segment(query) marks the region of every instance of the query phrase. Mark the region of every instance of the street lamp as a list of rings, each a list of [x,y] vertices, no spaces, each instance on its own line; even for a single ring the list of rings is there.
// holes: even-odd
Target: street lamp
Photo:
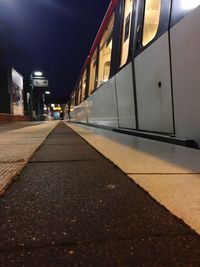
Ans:
[[[32,74],[34,74],[34,76],[38,77],[36,76],[41,77],[43,76],[43,73],[39,71],[36,71]]]
[[[50,95],[52,93],[49,91],[45,91],[46,96],[47,95]]]
[[[43,72],[36,70],[38,71],[33,71],[30,76],[30,88],[31,102],[30,100],[31,106],[31,114],[32,118],[34,117],[33,113],[34,107],[36,108],[36,112],[35,116],[39,118],[42,114],[41,111],[43,110],[44,106],[44,96],[45,88],[47,91],[48,87],[48,80],[44,76]],[[34,90],[34,88],[37,88],[37,90]],[[36,103],[36,107],[35,105]]]

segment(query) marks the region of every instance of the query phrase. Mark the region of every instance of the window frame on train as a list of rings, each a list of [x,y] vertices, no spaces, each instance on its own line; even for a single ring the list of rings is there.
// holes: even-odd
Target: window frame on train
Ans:
[[[136,33],[135,41],[134,58],[136,57],[146,49],[153,43],[163,34],[169,30],[170,25],[169,25],[171,9],[171,0],[164,0],[166,1],[161,0],[161,6],[159,22],[158,28],[155,37],[149,42],[148,42],[144,47],[142,43],[143,35],[145,7],[146,0],[142,0],[138,2],[137,9],[137,17],[138,17],[136,25],[137,30]]]
[[[90,60],[89,65],[90,70],[89,77],[89,95],[90,95],[95,91],[97,83],[97,71],[98,55],[98,48],[96,48]],[[95,63],[95,67],[94,69],[94,65]]]
[[[81,100],[82,91],[81,93],[82,89],[82,80],[80,79],[78,83],[78,106],[82,101],[81,102],[82,98]]]
[[[124,22],[125,0],[121,0],[123,1],[119,1],[119,3],[116,9],[117,16],[116,21],[115,29],[116,33],[116,40],[117,46],[115,43],[115,50],[116,48],[115,57],[116,62],[115,65],[115,71],[113,72],[113,76],[115,75],[129,64],[133,60],[135,48],[136,33],[136,29],[135,28],[137,25],[136,16],[137,18],[137,10],[138,0],[132,0],[132,12],[131,16],[130,25],[129,38],[130,38],[128,46],[127,45],[128,54],[126,62],[123,65],[121,64],[122,50],[123,30]]]
[[[127,62],[129,58],[130,46],[131,42],[132,24],[134,8],[133,9],[134,1],[136,0],[124,0],[123,3],[123,13],[121,21],[122,23],[122,29],[120,45],[120,59],[119,67],[121,68],[126,65]],[[131,2],[130,5],[131,9],[127,9],[128,5],[127,2]],[[129,16],[128,24],[127,24],[127,20]],[[127,27],[128,25],[128,35],[127,32]]]
[[[115,12],[113,12],[106,26],[102,35],[99,43],[98,60],[98,71],[97,84],[97,88],[102,87],[100,86],[109,80],[111,76],[112,58],[113,45],[114,37],[113,39],[115,20]],[[109,54],[109,60],[110,58],[109,64],[110,62],[109,74],[106,80],[104,78],[102,74],[101,76],[102,72],[104,75],[104,70],[103,70],[100,68],[106,65],[104,64],[103,63],[103,59],[102,61],[101,53],[105,46],[106,44],[106,48],[110,45],[111,43],[111,46]],[[109,34],[105,37],[107,29],[108,29],[110,22],[111,24],[112,29]],[[105,38],[104,42],[103,39],[103,38]],[[108,61],[104,62],[107,63]],[[112,21],[113,19],[113,23]],[[103,40],[103,44],[102,42]],[[104,65],[101,65],[102,64]]]
[[[87,67],[86,67],[83,72],[81,78],[81,102],[82,102],[86,99],[87,87],[87,73],[88,75],[87,71]]]
[[[142,46],[144,47],[153,40],[154,40],[156,36],[159,29],[161,14],[162,4],[162,0],[147,0],[145,1],[144,12],[143,25],[142,42]],[[154,13],[155,18],[154,19],[156,23],[149,23],[150,18],[152,21],[153,17],[152,15],[153,13],[153,12],[158,14],[155,15]],[[156,7],[157,8],[152,10],[154,11],[152,11],[151,5],[155,5]]]

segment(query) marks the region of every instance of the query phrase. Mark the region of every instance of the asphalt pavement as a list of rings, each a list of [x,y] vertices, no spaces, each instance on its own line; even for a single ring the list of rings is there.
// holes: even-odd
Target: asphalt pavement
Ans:
[[[117,167],[105,158],[69,127],[60,122],[29,162],[17,179],[1,197],[0,202],[0,266],[25,266],[29,267],[36,266],[114,266],[124,267],[129,266],[200,266],[200,237],[189,227],[159,204],[147,193],[135,183]]]

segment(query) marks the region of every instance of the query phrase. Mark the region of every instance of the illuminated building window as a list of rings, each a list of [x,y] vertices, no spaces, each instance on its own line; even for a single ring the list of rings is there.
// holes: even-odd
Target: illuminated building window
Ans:
[[[100,85],[108,80],[110,75],[110,66],[112,50],[113,35],[114,19],[114,14],[113,14],[105,30],[101,39],[100,45],[99,60],[98,82],[98,86],[100,86]],[[109,66],[108,64],[109,62]]]
[[[87,69],[86,69],[83,74],[82,79],[82,88],[81,92],[82,90],[81,97],[81,101],[83,101],[85,99],[86,95],[87,80]]]
[[[128,57],[130,40],[131,26],[132,17],[133,7],[133,0],[125,0],[124,3],[124,12],[123,29],[122,41],[121,50],[121,54],[120,67],[121,67],[126,64]]]
[[[144,22],[143,33],[143,37],[142,42],[143,46],[147,45],[151,40],[153,40],[156,35],[158,30],[160,17],[161,7],[161,0],[146,0],[145,9]]]
[[[89,94],[90,94],[94,91],[96,83],[96,72],[97,56],[97,48],[93,55],[91,59],[90,68],[90,75],[89,90]]]

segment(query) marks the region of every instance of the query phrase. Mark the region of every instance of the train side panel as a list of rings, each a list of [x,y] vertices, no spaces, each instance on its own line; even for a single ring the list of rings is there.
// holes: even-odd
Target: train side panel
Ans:
[[[135,103],[134,95],[133,80],[133,74],[132,63],[130,63],[122,69],[116,76],[116,82],[117,102],[118,107],[119,123],[119,127],[131,129],[135,129],[136,127]]]
[[[166,32],[137,57],[135,59],[135,72],[136,82],[137,96],[138,116],[139,128],[140,130],[161,132],[166,133],[174,133],[173,124],[172,94],[171,87],[170,66],[169,47],[168,32]]]
[[[182,138],[186,138],[193,139],[200,142],[200,6],[191,13],[185,17],[175,25],[172,28],[170,32],[171,36],[171,44],[172,66],[173,89],[174,93],[175,118],[176,132],[176,136]]]
[[[75,122],[86,123],[88,122],[86,110],[86,103],[84,102],[82,102],[79,106],[75,106],[73,110],[70,114],[70,120]]]
[[[105,83],[95,92],[87,99],[87,110],[88,122],[95,125],[102,125],[115,128],[118,127],[118,120],[117,103],[116,99],[115,82],[115,77],[114,77]]]

